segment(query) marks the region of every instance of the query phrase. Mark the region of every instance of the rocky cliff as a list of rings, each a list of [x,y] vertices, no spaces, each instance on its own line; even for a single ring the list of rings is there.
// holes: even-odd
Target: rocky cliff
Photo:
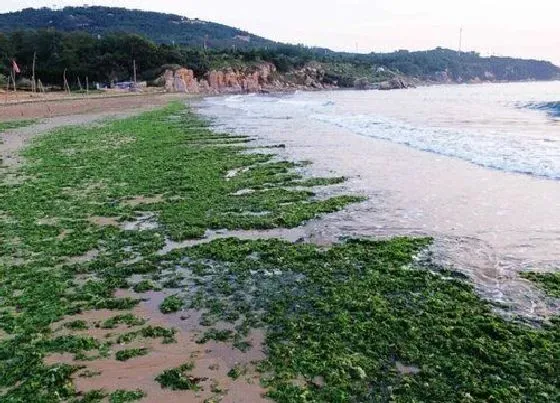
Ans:
[[[174,70],[168,69],[163,73],[162,81],[167,92],[203,93],[207,94],[265,92],[300,89],[313,89],[336,88],[336,84],[324,83],[324,71],[319,63],[311,63],[300,69],[284,74],[278,73],[274,64],[265,62],[241,69],[228,68],[221,70],[210,70],[202,78],[196,78],[192,70],[180,68]]]

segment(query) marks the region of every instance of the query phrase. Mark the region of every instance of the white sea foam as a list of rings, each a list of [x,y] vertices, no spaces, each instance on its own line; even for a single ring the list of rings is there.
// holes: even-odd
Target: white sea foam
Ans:
[[[357,134],[402,144],[419,150],[461,159],[479,165],[504,171],[527,174],[560,180],[560,129],[557,119],[551,119],[550,109],[536,108],[530,105],[552,105],[557,109],[560,90],[560,84],[528,83],[496,86],[462,86],[427,88],[412,91],[382,92],[363,92],[351,91],[311,93],[299,92],[290,95],[270,96],[259,95],[219,97],[207,99],[206,106],[212,108],[222,108],[230,111],[222,121],[236,132],[259,129],[263,125],[280,125],[280,121],[296,119],[339,127]]]
[[[311,118],[346,129],[358,134],[403,144],[420,150],[458,158],[483,166],[511,172],[530,174],[555,179],[560,179],[560,147],[550,145],[555,140],[540,138],[531,138],[505,135],[498,132],[487,132],[463,129],[420,127],[386,118],[380,117],[359,115],[343,116],[332,116],[324,114],[316,114]]]

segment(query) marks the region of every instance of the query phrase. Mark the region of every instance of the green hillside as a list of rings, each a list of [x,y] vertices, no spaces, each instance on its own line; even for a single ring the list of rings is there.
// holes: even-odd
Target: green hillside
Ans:
[[[7,32],[21,30],[50,28],[65,32],[84,31],[89,33],[102,35],[112,32],[122,32],[139,34],[157,43],[178,44],[190,46],[203,46],[206,40],[208,47],[219,48],[229,48],[233,46],[245,49],[272,46],[276,43],[233,27],[215,23],[203,21],[196,18],[188,18],[177,15],[109,7],[96,7],[68,7],[58,10],[47,8],[28,8],[18,12],[0,14],[0,32]]]
[[[190,68],[198,78],[206,76],[210,70],[226,68],[239,69],[264,61],[273,63],[280,74],[291,74],[308,66],[310,62],[318,62],[320,73],[314,79],[326,84],[335,84],[341,87],[353,87],[357,80],[372,83],[396,76],[423,81],[454,82],[547,80],[560,79],[560,68],[549,62],[501,57],[484,57],[474,52],[461,52],[440,48],[432,50],[411,52],[404,50],[388,53],[375,53],[363,54],[335,52],[322,48],[311,48],[299,45],[277,43],[232,27],[169,14],[105,7],[67,7],[60,10],[30,8],[0,15],[0,85],[4,85],[2,77],[10,74],[12,60],[16,59],[22,70],[22,77],[30,77],[34,54],[37,58],[37,73],[45,83],[54,84],[60,83],[62,71],[66,70],[73,83],[83,76],[99,82],[128,79],[132,76],[133,60],[139,61],[139,77],[150,82],[162,74],[164,65],[177,64]]]

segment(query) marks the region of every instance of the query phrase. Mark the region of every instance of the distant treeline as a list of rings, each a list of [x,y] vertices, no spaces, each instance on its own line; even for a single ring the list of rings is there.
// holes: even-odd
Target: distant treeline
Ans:
[[[53,29],[63,32],[74,32],[78,31],[103,35],[116,32],[133,33],[141,35],[157,43],[176,44],[192,47],[203,47],[205,43],[209,48],[230,48],[234,47],[243,49],[271,47],[275,47],[277,43],[230,26],[212,22],[202,21],[196,18],[188,18],[178,15],[113,7],[93,6],[91,7],[65,7],[61,9],[39,8],[27,8],[20,11],[0,14],[0,32],[10,32],[33,29]]]
[[[16,61],[22,72],[18,76],[31,77],[34,54],[36,58],[36,77],[46,84],[62,85],[62,75],[65,68],[70,81],[88,77],[90,81],[107,82],[113,80],[127,80],[132,76],[134,59],[136,62],[139,78],[145,80],[154,80],[162,71],[162,66],[172,64],[181,65],[194,70],[196,76],[201,77],[211,69],[229,66],[238,67],[257,61],[271,61],[282,71],[288,71],[302,66],[314,58],[308,49],[296,46],[289,46],[272,50],[254,50],[234,51],[206,50],[175,45],[157,44],[136,34],[114,33],[100,37],[82,32],[67,33],[51,30],[21,31],[4,34],[0,32],[0,71],[5,75],[9,75],[12,64],[12,59]]]
[[[157,44],[139,35],[126,33],[115,33],[100,35],[83,32],[63,32],[52,30],[26,30],[0,34],[0,71],[5,75],[9,74],[14,59],[23,72],[17,76],[30,78],[34,54],[36,55],[36,77],[46,85],[62,85],[62,76],[65,69],[71,85],[87,76],[89,81],[106,82],[113,80],[128,80],[132,77],[134,59],[138,69],[138,77],[143,80],[154,80],[161,74],[163,65],[176,64],[192,69],[197,77],[203,77],[210,69],[228,67],[239,68],[255,62],[264,61],[274,63],[280,73],[286,73],[302,67],[312,61],[321,62],[327,73],[324,77],[350,87],[354,78],[366,77],[375,80],[380,70],[389,70],[395,73],[424,80],[433,79],[441,80],[446,77],[455,81],[465,81],[474,79],[517,80],[548,80],[560,77],[560,69],[552,64],[547,62],[496,57],[484,58],[475,53],[461,53],[445,49],[417,52],[400,51],[386,54],[363,54],[341,53],[295,45],[284,45],[273,48],[224,50],[166,44]]]

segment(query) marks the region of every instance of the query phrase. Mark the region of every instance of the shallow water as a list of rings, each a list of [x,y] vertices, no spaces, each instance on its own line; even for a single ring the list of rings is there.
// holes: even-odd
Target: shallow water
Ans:
[[[285,96],[241,96],[206,99],[196,106],[201,113],[212,118],[218,130],[257,136],[257,143],[264,145],[284,143],[287,148],[273,150],[286,158],[314,162],[307,168],[312,175],[342,175],[349,178],[344,191],[369,195],[369,201],[309,223],[302,229],[307,239],[322,243],[353,236],[429,235],[435,237],[434,254],[440,263],[451,265],[470,276],[480,293],[491,300],[506,304],[510,313],[542,318],[559,311],[558,301],[546,297],[530,283],[517,277],[520,270],[557,270],[560,266],[560,127],[560,121],[546,108],[534,108],[535,104],[546,104],[560,99],[560,83],[521,83],[420,88],[408,91],[380,92],[339,91],[335,92],[301,93]]]
[[[295,95],[278,97],[248,96],[235,96],[206,100],[205,105],[224,106],[243,111],[245,119],[263,118],[269,121],[278,121],[301,118],[318,121],[349,130],[358,134],[387,140],[421,150],[458,158],[484,166],[506,171],[523,173],[560,179],[560,82],[528,83],[424,87],[407,91],[347,91],[312,93],[299,93]]]

